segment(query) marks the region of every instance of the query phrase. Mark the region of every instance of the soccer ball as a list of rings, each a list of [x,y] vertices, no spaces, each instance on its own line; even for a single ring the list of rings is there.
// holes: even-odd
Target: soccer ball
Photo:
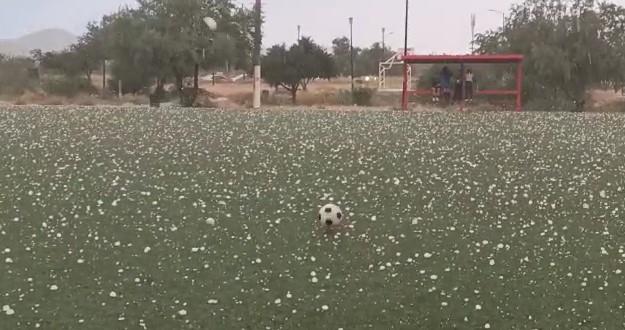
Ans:
[[[319,223],[323,226],[330,227],[340,225],[344,219],[344,215],[339,207],[333,204],[329,204],[322,207],[319,212],[318,219]]]

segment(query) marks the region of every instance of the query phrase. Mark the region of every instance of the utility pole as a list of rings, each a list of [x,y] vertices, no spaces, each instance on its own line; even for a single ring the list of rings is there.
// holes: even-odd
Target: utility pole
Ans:
[[[353,38],[353,17],[349,17],[350,31],[350,65],[351,83],[351,87],[352,99],[353,101],[354,91],[354,59]]]
[[[261,61],[262,33],[262,15],[261,0],[256,0],[255,7],[255,25],[254,48],[254,71],[253,104],[253,108],[257,109],[261,107]]]
[[[382,30],[382,48],[384,52],[385,50],[385,40],[386,28],[383,27]]]
[[[476,14],[471,14],[471,54],[474,54],[475,52],[475,38],[476,20],[477,22]]]
[[[298,31],[297,36],[297,40],[300,41],[301,39],[301,25],[298,25],[297,27]]]
[[[403,66],[403,78],[402,101],[402,109],[407,112],[408,108],[408,69],[406,61],[404,59]],[[409,0],[405,0],[405,24],[404,53],[404,57],[407,57],[408,53],[408,33],[409,11]]]

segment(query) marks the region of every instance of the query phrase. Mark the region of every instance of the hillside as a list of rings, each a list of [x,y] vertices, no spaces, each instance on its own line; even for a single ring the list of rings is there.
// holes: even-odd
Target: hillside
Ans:
[[[34,49],[40,49],[45,52],[48,51],[59,51],[69,47],[72,43],[76,42],[77,37],[67,31],[59,29],[48,29],[32,33],[16,39],[0,39],[0,53],[13,56],[25,56],[29,55],[30,51]]]

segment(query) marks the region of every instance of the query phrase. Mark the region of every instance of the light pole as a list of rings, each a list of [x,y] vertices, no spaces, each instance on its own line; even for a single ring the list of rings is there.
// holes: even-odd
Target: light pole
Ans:
[[[402,100],[402,109],[407,112],[408,108],[408,69],[406,61],[404,59],[403,63],[403,77]],[[409,0],[405,0],[405,23],[404,54],[404,58],[408,56],[408,33],[409,11]]]
[[[487,10],[490,12],[496,13],[502,15],[502,33],[505,33],[506,27],[506,19],[505,12],[498,10],[492,9]]]
[[[351,88],[352,98],[353,100],[354,92],[354,59],[353,38],[353,22],[354,18],[350,16],[349,20],[350,28],[350,66],[351,84]]]
[[[297,36],[297,40],[300,41],[301,39],[301,25],[298,25],[297,28],[298,31]]]
[[[253,97],[253,108],[256,109],[260,108],[261,104],[261,58],[262,36],[261,30],[262,26],[262,21],[261,0],[256,0],[255,7],[255,19],[254,52],[254,74]]]
[[[476,14],[471,14],[471,54],[474,54],[475,52],[475,31],[477,22],[477,18]]]
[[[383,27],[382,30],[382,49],[385,50],[385,42],[386,28]]]

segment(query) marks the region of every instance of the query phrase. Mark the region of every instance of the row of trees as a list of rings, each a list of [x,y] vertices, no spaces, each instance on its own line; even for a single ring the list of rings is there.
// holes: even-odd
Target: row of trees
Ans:
[[[32,58],[39,63],[44,72],[72,92],[94,90],[91,86],[93,72],[102,70],[106,60],[112,65],[108,87],[117,93],[117,81],[123,81],[123,93],[164,93],[164,85],[174,83],[177,89],[182,91],[185,78],[195,75],[197,88],[197,68],[213,69],[217,66],[251,71],[254,24],[253,11],[248,8],[236,6],[232,0],[138,0],[138,5],[135,9],[126,8],[105,17],[98,23],[90,23],[87,27],[87,32],[79,38],[78,42],[65,51],[53,53],[32,52]],[[270,84],[291,91],[294,101],[298,90],[305,89],[314,78],[329,79],[338,75],[350,76],[350,50],[349,39],[342,37],[334,40],[331,53],[310,38],[303,38],[290,47],[283,45],[276,45],[268,49],[262,59],[264,78]],[[369,48],[354,48],[355,76],[377,75],[379,61],[390,56],[390,51],[375,43]],[[203,21],[206,16],[216,19],[218,31],[210,31]]]
[[[526,55],[524,88],[526,101],[531,103],[529,107],[544,109],[570,109],[583,110],[589,91],[596,88],[610,88],[620,92],[625,86],[625,8],[614,4],[588,0],[526,0],[512,8],[507,25],[498,31],[490,31],[477,37],[478,53],[518,53]],[[506,75],[505,70],[493,69],[500,78]]]
[[[73,79],[83,79],[90,83],[93,72],[102,68],[105,61],[112,63],[111,82],[119,80],[123,81],[123,92],[130,93],[146,92],[155,85],[157,93],[162,93],[166,83],[174,83],[178,90],[182,90],[185,78],[195,75],[197,80],[197,67],[208,69],[221,65],[237,69],[250,70],[253,44],[254,18],[252,9],[236,5],[234,0],[138,0],[138,6],[132,9],[126,8],[105,17],[98,23],[89,23],[86,33],[80,37],[77,43],[67,50],[59,53],[43,53],[35,50],[32,57],[41,64],[41,68],[53,74],[58,73]],[[204,22],[205,17],[212,17],[217,23],[217,31],[210,30]],[[114,91],[117,87],[117,83],[108,84]]]
[[[278,88],[283,88],[291,93],[292,101],[296,102],[298,90],[307,90],[308,84],[315,79],[330,79],[337,76],[351,76],[352,51],[350,45],[349,39],[345,37],[337,38],[333,41],[332,54],[309,38],[305,37],[289,47],[284,44],[274,46],[268,49],[262,61],[264,80],[272,86]],[[364,76],[377,75],[379,71],[379,63],[392,55],[389,49],[383,49],[379,43],[375,43],[369,48],[354,48],[353,52],[354,70],[354,76]]]

